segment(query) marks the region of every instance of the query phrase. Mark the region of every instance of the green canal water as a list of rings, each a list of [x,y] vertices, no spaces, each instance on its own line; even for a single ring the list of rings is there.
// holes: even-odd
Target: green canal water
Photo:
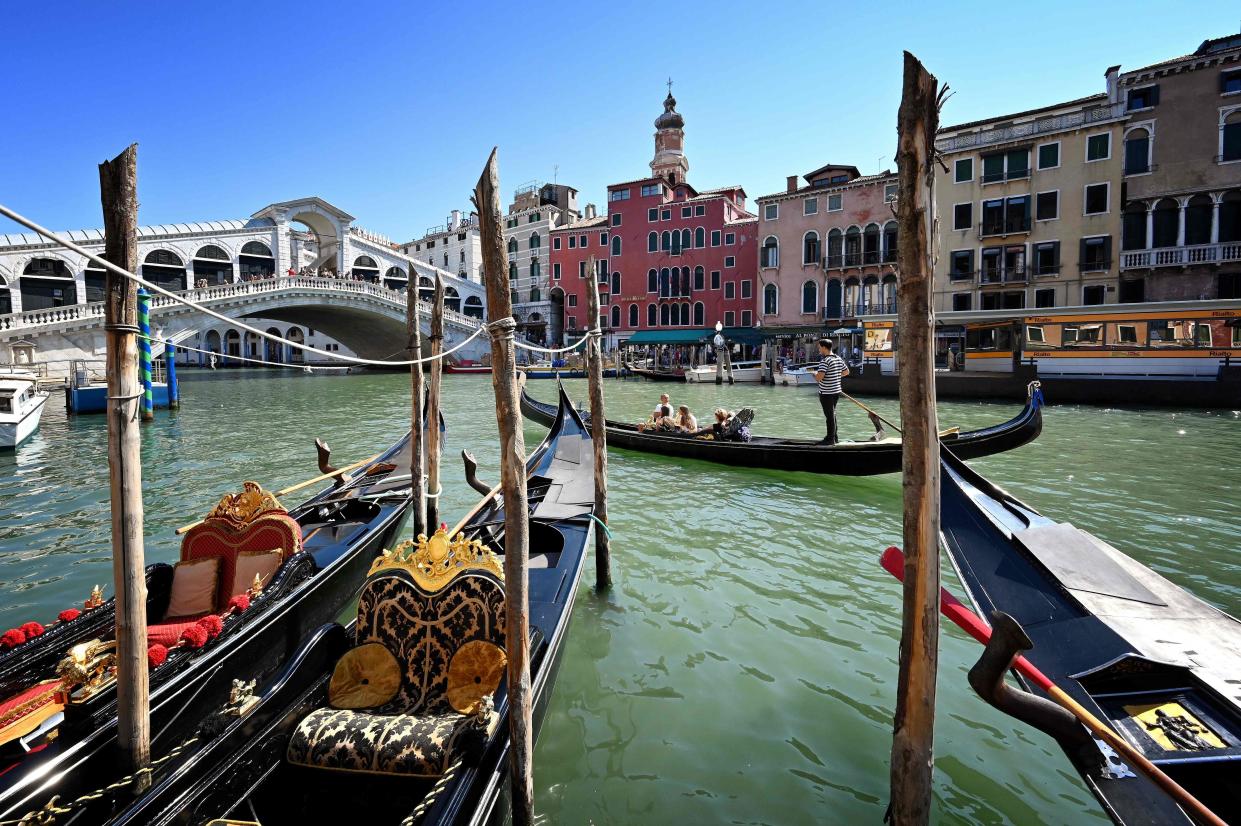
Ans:
[[[558,684],[536,753],[537,808],[555,823],[879,823],[886,804],[899,629],[899,586],[877,564],[882,549],[900,540],[899,476],[853,479],[754,471],[613,450],[609,460],[615,589],[600,597],[583,584]],[[1090,530],[1232,614],[1241,613],[1236,469],[1241,463],[1241,420],[1236,413],[1069,407],[1050,407],[1041,439],[1016,451],[976,462],[977,469],[1046,513]],[[220,371],[183,377],[184,408],[142,428],[148,561],[176,559],[175,527],[197,517],[247,478],[275,489],[315,474],[313,437],[325,437],[342,463],[373,454],[407,427],[408,378],[398,375],[324,376]],[[67,418],[55,398],[37,435],[16,453],[0,454],[0,630],[81,602],[96,582],[111,588],[104,418]],[[936,743],[936,821],[948,824],[1104,823],[1091,798],[1049,739],[995,712],[972,694],[964,676],[981,649],[954,629],[947,629],[942,647]],[[717,405],[757,408],[756,432],[819,437],[823,427],[813,391],[784,388],[663,385],[613,380],[606,385],[612,418],[643,418],[665,388],[703,417]],[[497,479],[497,450],[490,378],[448,376],[443,400],[448,423],[444,513],[460,513],[475,501],[455,458],[463,446],[476,453],[484,479]],[[940,424],[973,428],[1010,418],[1017,404],[943,402]],[[864,415],[842,404],[842,437],[866,438],[870,427]],[[889,419],[898,416],[895,399],[867,399]],[[535,395],[554,400],[553,382],[534,382]],[[529,424],[526,445],[536,445],[545,431]],[[585,382],[569,382],[570,393],[585,398]]]

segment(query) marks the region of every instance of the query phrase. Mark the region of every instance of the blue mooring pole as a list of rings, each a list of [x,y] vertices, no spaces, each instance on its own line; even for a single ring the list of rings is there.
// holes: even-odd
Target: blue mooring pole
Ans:
[[[146,422],[154,421],[152,379],[152,351],[150,339],[150,325],[149,318],[150,294],[140,287],[137,293],[138,305],[139,344],[140,358],[140,374],[143,390],[143,395],[141,401],[141,421]]]
[[[166,366],[166,374],[169,410],[179,409],[179,389],[175,365],[175,345],[166,341],[164,355]]]

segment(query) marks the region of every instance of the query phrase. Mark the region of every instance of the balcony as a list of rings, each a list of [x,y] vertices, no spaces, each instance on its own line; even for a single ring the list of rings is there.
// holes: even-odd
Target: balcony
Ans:
[[[983,286],[1016,283],[1026,283],[1028,279],[1028,270],[1023,266],[1006,269],[991,269],[985,268],[979,272],[979,284]]]
[[[1068,130],[1116,119],[1125,116],[1124,100],[1099,106],[1085,108],[1072,112],[1035,119],[1027,122],[995,127],[974,132],[966,132],[936,140],[936,148],[942,152],[956,152],[1021,140]]]
[[[1029,232],[1031,225],[1031,217],[1027,215],[1003,220],[985,221],[979,224],[979,238],[983,238]]]
[[[1146,269],[1165,267],[1178,267],[1215,264],[1241,261],[1241,242],[1222,243],[1162,248],[1121,252],[1121,270]]]
[[[1011,170],[992,173],[984,173],[980,176],[982,184],[994,183],[1006,181],[1025,179],[1030,178],[1030,170],[1028,167],[1024,169]]]
[[[823,316],[825,320],[838,320],[848,318],[855,318],[870,315],[893,314],[897,313],[897,301],[870,301],[846,302],[838,308],[830,307],[824,307]]]

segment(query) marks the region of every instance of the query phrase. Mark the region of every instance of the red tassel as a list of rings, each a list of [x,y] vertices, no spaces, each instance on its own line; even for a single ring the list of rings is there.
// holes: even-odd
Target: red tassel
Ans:
[[[227,605],[230,612],[234,609],[238,611],[246,611],[250,606],[250,598],[248,594],[241,594],[232,597]]]
[[[26,642],[26,635],[19,629],[10,629],[0,636],[0,647],[7,649],[13,648]]]
[[[58,620],[62,622],[68,622],[73,620],[80,616],[81,611],[75,608],[71,608],[63,611],[58,615]]]
[[[189,647],[197,649],[205,645],[208,639],[208,633],[206,629],[199,624],[196,624],[185,629],[181,635],[180,640],[186,643]]]
[[[223,620],[218,615],[210,614],[198,620],[197,625],[201,627],[206,631],[208,638],[213,639],[219,635],[223,629]]]
[[[25,635],[28,640],[44,633],[45,629],[40,623],[32,621],[24,624],[19,628]]]
[[[149,668],[153,669],[163,664],[166,660],[168,656],[168,649],[164,645],[156,643],[151,645],[148,650],[148,662]]]

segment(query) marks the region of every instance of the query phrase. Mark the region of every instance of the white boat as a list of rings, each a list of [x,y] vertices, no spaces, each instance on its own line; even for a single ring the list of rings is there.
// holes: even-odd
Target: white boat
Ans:
[[[814,386],[817,382],[815,375],[818,362],[787,365],[784,370],[776,374],[775,383],[784,386]]]
[[[43,409],[49,394],[37,390],[36,378],[33,374],[19,373],[0,374],[0,449],[15,449],[37,430]]]
[[[762,381],[764,367],[760,361],[747,361],[745,362],[734,362],[732,366],[732,376],[734,382],[743,382],[758,383]],[[692,382],[714,383],[717,375],[716,365],[702,365],[685,371],[685,381]],[[726,369],[723,373],[724,382],[728,380],[728,374]]]

